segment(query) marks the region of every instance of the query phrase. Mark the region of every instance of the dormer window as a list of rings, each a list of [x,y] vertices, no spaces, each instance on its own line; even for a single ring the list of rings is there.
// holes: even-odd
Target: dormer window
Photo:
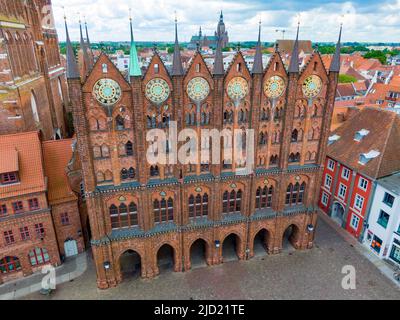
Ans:
[[[17,172],[10,172],[8,173],[4,173],[0,174],[0,184],[4,185],[11,184],[19,182],[19,180]]]
[[[359,142],[360,141],[366,136],[369,134],[369,130],[363,129],[359,131],[355,134],[354,140]]]
[[[335,135],[329,137],[328,140],[328,145],[330,145],[337,141],[341,138],[340,136],[335,134]]]
[[[359,158],[359,164],[364,165],[365,165],[370,161],[373,159],[377,158],[380,154],[380,152],[378,151],[373,150],[367,153],[361,154]]]

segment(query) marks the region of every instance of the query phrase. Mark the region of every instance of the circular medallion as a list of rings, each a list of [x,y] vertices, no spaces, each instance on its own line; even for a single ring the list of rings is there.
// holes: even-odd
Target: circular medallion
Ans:
[[[303,91],[303,94],[308,98],[315,98],[321,92],[322,86],[322,82],[321,78],[315,75],[314,75],[307,77],[304,82],[302,87]]]
[[[156,78],[151,80],[147,83],[145,92],[148,99],[154,103],[159,105],[167,100],[170,94],[170,89],[168,83],[164,80],[160,78]]]
[[[109,106],[111,106],[115,104],[120,100],[121,96],[121,89],[118,83],[115,81],[111,79],[103,78],[96,82],[93,89],[93,93],[97,101],[104,105]]]
[[[234,183],[233,183],[229,186],[233,189],[234,189],[238,186]]]
[[[200,77],[196,77],[189,81],[188,85],[187,86],[187,93],[190,98],[191,99],[196,102],[200,102],[204,100],[208,96],[210,91],[210,87],[208,83],[204,78]]]
[[[236,101],[241,100],[247,96],[249,89],[247,81],[244,78],[240,77],[234,77],[229,83],[227,89],[228,96],[233,100]]]
[[[202,188],[201,187],[197,187],[195,190],[196,192],[201,193],[202,192]]]
[[[264,182],[265,185],[268,185],[269,184],[269,180],[267,179],[265,179]]]
[[[285,82],[280,76],[273,76],[267,80],[264,85],[264,92],[266,96],[272,99],[275,99],[281,96],[284,92],[286,87]]]
[[[160,196],[163,197],[165,197],[166,196],[166,192],[162,191],[161,193],[160,191]]]

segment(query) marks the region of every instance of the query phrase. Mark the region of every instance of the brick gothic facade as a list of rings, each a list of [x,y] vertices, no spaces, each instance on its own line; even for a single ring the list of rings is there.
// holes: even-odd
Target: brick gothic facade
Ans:
[[[62,65],[60,58],[57,33],[55,28],[46,25],[48,20],[52,20],[51,5],[51,0],[0,0],[0,134],[6,134],[38,130],[42,131],[45,140],[54,138],[56,134],[64,137],[66,133],[65,117],[66,107],[64,103],[67,93],[65,69]]]
[[[257,234],[264,229],[264,242],[269,254],[281,253],[285,231],[290,230],[289,240],[294,247],[300,250],[312,248],[317,217],[317,201],[337,83],[338,73],[327,71],[318,52],[314,53],[301,73],[288,73],[277,50],[263,73],[250,74],[242,55],[238,53],[224,75],[212,75],[200,54],[196,54],[188,70],[181,76],[170,76],[156,52],[145,75],[130,78],[128,83],[106,56],[101,55],[83,84],[77,77],[68,79],[79,153],[81,162],[92,236],[92,245],[96,266],[98,287],[103,289],[115,286],[123,280],[121,260],[125,253],[134,251],[140,258],[142,278],[151,278],[159,275],[158,254],[162,247],[169,246],[173,253],[174,271],[179,272],[191,269],[191,246],[200,238],[205,245],[205,258],[208,266],[223,263],[224,239],[233,234],[236,238],[236,253],[240,260],[252,259],[254,240]],[[146,132],[153,126],[164,127],[163,116],[178,121],[178,132],[185,127],[195,129],[251,128],[255,130],[255,169],[253,175],[235,176],[235,165],[231,168],[221,165],[210,164],[209,168],[193,165],[160,166],[151,168],[144,155],[147,149]],[[93,93],[95,83],[102,78],[114,79],[121,86],[122,97],[113,107],[107,108],[98,103]],[[196,108],[187,95],[187,83],[195,77],[203,77],[210,85],[210,93],[201,105],[201,111],[209,121],[201,121],[202,115],[196,113]],[[172,92],[159,110],[145,96],[145,87],[154,77],[164,79]],[[235,77],[241,77],[248,83],[249,93],[236,108],[227,94],[227,84]],[[286,92],[272,104],[263,89],[266,81],[277,74],[285,81]],[[316,75],[322,80],[322,88],[317,97],[309,99],[304,96],[302,86],[310,75]],[[201,125],[192,125],[187,121],[189,113],[195,116]]]

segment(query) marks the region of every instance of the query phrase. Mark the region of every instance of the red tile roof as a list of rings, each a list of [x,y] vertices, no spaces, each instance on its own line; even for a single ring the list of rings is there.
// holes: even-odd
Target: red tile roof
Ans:
[[[43,151],[46,177],[48,178],[48,197],[49,203],[53,205],[59,203],[71,201],[78,199],[70,187],[66,172],[66,168],[72,157],[73,152],[72,147],[73,139],[64,139],[66,140],[47,141],[43,143]]]
[[[46,184],[44,174],[42,157],[41,144],[38,132],[28,132],[26,133],[22,133],[0,136],[0,159],[4,159],[10,155],[10,150],[16,150],[18,155],[18,170],[20,182],[16,184],[0,186],[0,198],[13,197],[29,193],[42,192],[46,191]],[[14,164],[15,166],[15,153],[12,152]]]
[[[346,121],[337,129],[330,134],[333,135],[339,135],[340,139],[328,146],[328,150],[327,155],[358,172],[366,175],[374,179],[386,176],[396,172],[400,171],[400,143],[400,117],[396,113],[379,108],[374,108],[366,107],[351,118]],[[364,165],[359,162],[360,154],[369,154],[372,150],[380,153],[377,157],[372,159]],[[358,142],[354,140],[356,133],[363,129],[367,130],[370,132]]]
[[[2,154],[0,158],[0,174],[2,173],[6,173],[17,172],[19,167],[18,155],[18,151],[13,147],[12,147],[7,149],[7,148],[2,151]]]

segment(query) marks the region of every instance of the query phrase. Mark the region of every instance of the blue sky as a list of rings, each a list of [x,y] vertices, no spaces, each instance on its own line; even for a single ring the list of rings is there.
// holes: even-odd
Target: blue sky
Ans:
[[[400,42],[400,0],[387,0],[381,1],[361,0],[349,1],[339,0],[329,1],[305,0],[189,0],[53,0],[54,16],[60,39],[65,40],[65,34],[63,24],[63,5],[67,15],[72,40],[78,40],[79,34],[78,23],[80,13],[81,17],[86,16],[92,41],[103,41],[110,40],[117,41],[129,39],[129,10],[131,6],[134,23],[135,38],[139,41],[172,41],[174,34],[174,14],[176,10],[179,23],[179,33],[180,41],[189,41],[192,34],[197,33],[201,24],[204,33],[211,35],[216,28],[220,9],[224,11],[224,18],[231,41],[256,40],[257,34],[258,22],[261,18],[263,28],[262,35],[262,41],[274,41],[282,36],[276,29],[286,29],[286,38],[293,38],[298,19],[301,23],[301,31],[300,38],[316,41],[336,41],[340,22],[344,23],[343,41]]]

